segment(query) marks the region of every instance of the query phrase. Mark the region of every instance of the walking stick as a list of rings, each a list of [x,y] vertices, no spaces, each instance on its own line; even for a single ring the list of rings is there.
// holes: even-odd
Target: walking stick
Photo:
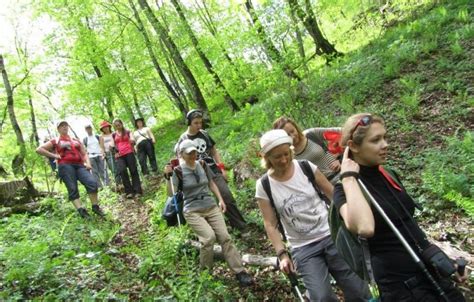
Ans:
[[[378,203],[368,190],[364,184],[361,179],[357,178],[358,182],[361,188],[364,192],[366,196],[368,196],[371,202],[387,224],[397,237],[410,255],[419,268],[424,274],[430,282],[434,287],[438,293],[445,301],[450,302],[444,291],[429,272],[423,262],[418,256],[400,232],[392,222]]]
[[[292,272],[291,271],[288,275],[289,280],[293,290],[296,296],[301,302],[305,302],[305,299],[304,299],[298,286],[298,281],[296,273]]]
[[[181,226],[181,220],[179,212],[179,208],[176,196],[176,194],[173,182],[171,178],[170,179],[170,183],[173,196],[173,204],[175,208],[178,222],[178,226]]]

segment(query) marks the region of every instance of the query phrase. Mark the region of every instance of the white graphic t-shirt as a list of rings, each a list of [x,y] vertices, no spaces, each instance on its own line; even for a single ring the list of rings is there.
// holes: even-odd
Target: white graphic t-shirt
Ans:
[[[330,234],[328,222],[328,211],[326,207],[325,202],[321,200],[296,160],[292,160],[295,167],[293,176],[287,181],[278,181],[269,176],[269,181],[273,199],[286,235],[288,242],[292,248],[297,248],[322,239],[326,237]],[[267,200],[269,199],[259,179],[256,185],[256,198]],[[310,163],[313,173],[318,169],[314,164]]]

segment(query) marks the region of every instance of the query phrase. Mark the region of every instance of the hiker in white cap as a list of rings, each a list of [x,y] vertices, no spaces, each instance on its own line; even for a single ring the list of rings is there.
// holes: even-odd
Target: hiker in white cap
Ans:
[[[351,271],[343,258],[339,256],[330,236],[327,207],[324,200],[325,196],[332,198],[333,188],[331,184],[315,165],[310,162],[295,160],[292,145],[292,139],[283,129],[269,130],[260,139],[262,166],[269,171],[257,181],[256,190],[256,197],[263,217],[265,229],[279,259],[281,270],[287,274],[297,272],[302,278],[309,295],[310,301],[339,301],[330,284],[330,274],[334,277],[344,293],[345,301],[367,301],[369,296],[367,284]],[[287,238],[288,250],[282,237]]]

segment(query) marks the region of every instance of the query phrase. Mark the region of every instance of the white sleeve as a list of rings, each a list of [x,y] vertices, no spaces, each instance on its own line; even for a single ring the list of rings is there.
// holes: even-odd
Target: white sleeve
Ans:
[[[315,172],[316,174],[316,172],[318,169],[319,168],[310,161],[307,162],[310,164],[310,165],[314,175]]]
[[[262,199],[270,201],[269,200],[269,198],[264,189],[260,179],[258,179],[256,183],[256,192],[255,197],[258,199]]]

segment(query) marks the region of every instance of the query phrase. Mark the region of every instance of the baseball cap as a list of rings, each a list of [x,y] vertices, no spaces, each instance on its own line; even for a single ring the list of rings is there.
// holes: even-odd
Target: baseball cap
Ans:
[[[197,151],[197,150],[196,146],[192,140],[186,139],[182,141],[179,146],[179,152],[181,153],[183,152],[187,154],[191,153],[193,151]]]

